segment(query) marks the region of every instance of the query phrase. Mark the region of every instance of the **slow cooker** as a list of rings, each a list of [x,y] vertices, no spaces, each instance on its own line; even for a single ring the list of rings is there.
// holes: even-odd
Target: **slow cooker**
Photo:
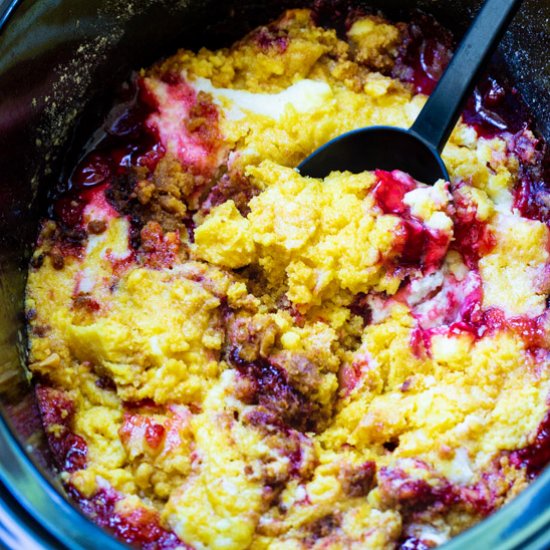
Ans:
[[[125,547],[86,519],[65,497],[49,456],[31,386],[25,367],[25,325],[23,301],[28,258],[48,193],[63,177],[63,167],[72,165],[87,137],[105,114],[114,88],[134,71],[179,48],[222,47],[286,8],[307,5],[307,0],[235,1],[199,0],[0,0],[0,399],[0,546],[12,549],[30,548],[112,549]],[[550,3],[546,0],[526,0],[493,61],[493,70],[510,76],[529,106],[541,134],[550,141],[550,69],[547,46],[550,29]],[[447,544],[444,548],[550,549],[550,472],[548,468],[525,492],[498,512]],[[381,0],[363,2],[382,11],[390,17],[404,15],[411,9],[420,9],[432,14],[460,37],[481,2],[474,0]],[[340,0],[327,0],[328,9],[339,10]]]

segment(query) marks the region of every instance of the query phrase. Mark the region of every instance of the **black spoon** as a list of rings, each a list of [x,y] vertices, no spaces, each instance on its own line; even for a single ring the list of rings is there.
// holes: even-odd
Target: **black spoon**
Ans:
[[[409,130],[386,126],[376,126],[355,130],[344,134],[330,141],[310,155],[297,167],[302,175],[319,178],[325,177],[332,171],[349,171],[357,173],[367,170],[380,169],[390,170],[398,169],[408,173],[419,181],[431,184],[440,179],[449,180],[449,176],[440,154],[459,117],[465,102],[472,91],[479,77],[520,5],[523,0],[486,0],[468,31],[435,89],[412,126]]]

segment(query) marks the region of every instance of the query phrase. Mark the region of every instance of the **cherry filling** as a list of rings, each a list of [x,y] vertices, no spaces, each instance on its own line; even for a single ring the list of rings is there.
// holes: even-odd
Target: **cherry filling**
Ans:
[[[546,313],[533,318],[526,316],[507,317],[503,311],[497,308],[482,309],[482,289],[480,285],[476,286],[468,285],[466,291],[462,291],[459,286],[442,299],[441,311],[434,311],[428,310],[428,314],[418,308],[413,308],[413,314],[417,321],[418,325],[413,331],[411,337],[411,346],[414,352],[418,357],[422,357],[425,350],[430,356],[431,350],[431,338],[435,335],[445,335],[450,336],[465,333],[470,334],[476,340],[501,331],[511,331],[522,339],[528,352],[533,353],[547,348],[547,332],[546,328],[548,321]],[[430,317],[432,313],[436,318],[432,325]]]
[[[532,443],[521,449],[514,451],[510,454],[510,460],[513,465],[518,468],[525,468],[530,478],[536,477],[550,461],[550,410],[546,414],[538,429],[537,433]]]
[[[69,484],[68,491],[69,495],[73,499],[86,515],[90,517],[97,525],[110,531],[120,540],[126,543],[140,548],[144,550],[169,550],[177,548],[183,548],[191,550],[190,546],[184,543],[172,532],[161,527],[158,513],[154,510],[143,508],[136,508],[128,514],[122,515],[116,511],[116,504],[123,498],[112,489],[103,489],[99,491],[91,498],[86,498],[73,486]]]
[[[550,223],[550,173],[548,169],[550,157],[544,143],[540,139],[534,138],[524,131],[532,126],[531,115],[516,89],[508,85],[504,85],[489,74],[482,79],[467,102],[462,115],[463,121],[474,128],[479,137],[490,139],[496,137],[501,137],[511,142],[509,149],[520,161],[519,177],[515,190],[515,206],[524,217]],[[401,80],[412,84],[416,93],[431,94],[443,71],[450,59],[453,42],[451,34],[440,26],[429,16],[420,13],[408,27],[405,39],[400,47],[392,75]]]
[[[406,194],[411,191],[417,188],[417,184],[411,177],[397,171],[389,172],[381,170],[375,171],[378,182],[374,189],[374,196],[378,204],[384,213],[401,215],[408,212],[409,208],[403,201]]]
[[[310,431],[314,429],[315,420],[312,415],[313,411],[312,403],[299,391],[288,382],[284,370],[272,364],[266,359],[261,358],[251,362],[245,361],[240,357],[238,348],[234,348],[229,355],[229,362],[237,368],[242,382],[238,391],[239,398],[248,404],[256,404],[277,417],[279,421],[299,431]]]
[[[106,191],[107,183],[97,187],[71,191],[59,199],[54,203],[53,210],[56,218],[61,221],[65,227],[73,229],[82,226],[84,208],[97,197]]]
[[[447,507],[460,501],[458,490],[446,478],[438,478],[436,484],[432,484],[425,480],[412,478],[406,471],[398,467],[381,467],[378,476],[378,486],[383,500],[399,507],[406,514],[426,509],[435,505]],[[428,470],[429,466],[421,461],[416,461],[421,468]]]
[[[377,169],[376,174],[378,181],[373,191],[374,197],[378,205],[384,213],[397,215],[402,219],[397,231],[396,240],[396,250],[399,266],[406,267],[416,267],[426,271],[432,271],[439,267],[448,249],[450,240],[448,235],[440,231],[429,228],[419,219],[411,215],[409,207],[403,202],[406,194],[418,187],[417,182],[409,176],[399,171],[389,172]]]
[[[75,410],[75,405],[65,392],[43,385],[36,385],[36,395],[47,439],[55,461],[60,469],[69,472],[77,471],[86,467],[87,445],[83,438],[71,431]]]
[[[148,117],[158,109],[157,101],[148,90],[141,78],[134,78],[122,88],[120,102],[114,106],[103,125],[104,135],[97,145],[83,157],[72,173],[69,182],[71,188],[80,189],[111,181],[116,176],[125,175],[130,168],[143,167],[152,172],[165,152],[156,130],[147,124]]]
[[[113,108],[102,128],[103,135],[91,150],[87,152],[72,172],[68,180],[68,191],[64,192],[53,204],[49,215],[60,222],[65,234],[81,228],[83,212],[86,206],[94,197],[97,189],[104,193],[115,178],[128,178],[132,171],[139,168],[151,172],[165,153],[157,132],[147,124],[147,119],[158,107],[154,98],[148,91],[140,78],[134,78],[122,88],[118,102]]]
[[[210,95],[196,90],[178,74],[166,73],[162,78],[162,83],[150,84],[155,92],[163,98],[158,107],[157,112],[153,113],[148,120],[148,126],[154,129],[160,140],[167,145],[171,154],[176,156],[186,171],[209,181],[215,176],[223,157],[221,153],[223,142],[219,127],[219,112]],[[196,191],[199,196],[204,192],[203,186],[198,185]]]
[[[451,33],[442,27],[431,17],[420,12],[406,28],[404,39],[400,47],[392,75],[401,80],[412,84],[416,93],[422,93],[428,95],[432,92],[452,56],[453,39]]]
[[[362,293],[358,293],[355,297],[349,308],[352,314],[356,315],[362,318],[364,326],[369,325],[372,321],[372,310],[368,302],[368,295]]]
[[[462,195],[455,192],[453,195],[453,200],[456,211],[454,218],[454,239],[451,247],[460,253],[464,261],[468,268],[477,270],[479,259],[490,252],[496,244],[496,239],[486,222],[479,221],[477,218],[477,207]]]
[[[518,209],[521,215],[529,219],[540,221],[550,226],[550,155],[547,150],[541,161],[541,167],[538,169],[528,169],[522,166],[520,169],[521,176],[515,190],[515,194],[514,207]]]

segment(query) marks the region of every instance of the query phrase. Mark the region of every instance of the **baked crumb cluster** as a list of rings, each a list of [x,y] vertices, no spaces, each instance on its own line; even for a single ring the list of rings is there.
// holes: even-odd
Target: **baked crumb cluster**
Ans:
[[[411,126],[450,55],[448,36],[430,20],[395,25],[377,16],[355,14],[344,37],[318,23],[315,12],[294,9],[225,50],[182,51],[137,76],[106,121],[104,138],[75,168],[66,191],[52,204],[51,219],[44,220],[31,264],[28,286],[29,362],[50,447],[68,491],[90,517],[126,541],[145,548],[431,548],[448,540],[512,499],[548,461],[549,329],[547,299],[550,287],[546,194],[539,176],[541,145],[525,124],[515,128],[499,110],[511,93],[492,81],[476,91],[479,101],[457,126],[443,154],[452,179],[427,186],[400,172],[334,173],[322,181],[303,177],[293,168],[316,148],[345,131],[375,124]],[[415,63],[415,52],[431,47],[431,65]],[[439,42],[421,32],[427,26],[437,30]]]

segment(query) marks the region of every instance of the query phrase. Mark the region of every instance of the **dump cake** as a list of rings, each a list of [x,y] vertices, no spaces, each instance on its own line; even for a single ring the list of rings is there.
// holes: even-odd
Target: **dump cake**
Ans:
[[[95,139],[52,202],[49,217],[43,221],[28,275],[29,363],[50,449],[68,493],[91,519],[125,541],[144,548],[429,548],[443,543],[511,500],[541,471],[550,457],[548,298],[549,289],[548,189],[542,178],[543,144],[531,131],[515,91],[488,77],[479,85],[442,155],[452,178],[429,187],[401,172],[335,173],[322,180],[303,177],[293,168],[315,149],[346,130],[378,124],[408,127],[413,123],[452,53],[451,36],[424,14],[407,23],[391,23],[379,16],[352,11],[337,33],[322,10],[292,10],[224,50],[182,51],[146,70],[122,87],[99,140]]]

